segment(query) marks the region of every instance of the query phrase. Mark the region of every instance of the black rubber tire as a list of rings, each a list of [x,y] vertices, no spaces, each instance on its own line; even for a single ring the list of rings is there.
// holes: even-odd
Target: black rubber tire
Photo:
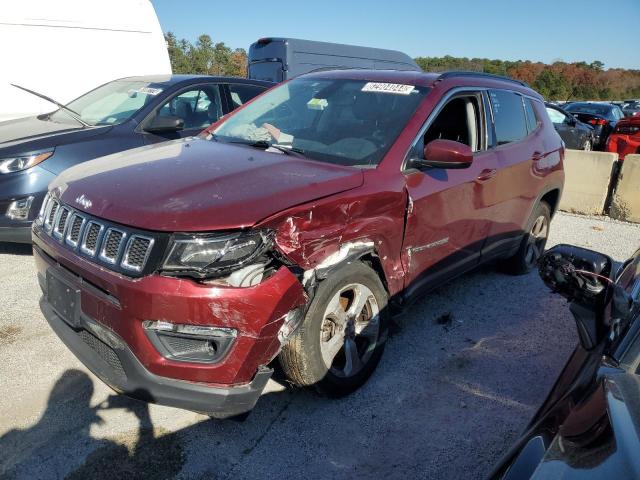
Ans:
[[[540,201],[533,210],[526,227],[526,233],[523,237],[517,252],[512,256],[502,261],[501,265],[504,271],[513,275],[522,275],[527,273],[537,266],[537,259],[533,262],[528,262],[526,259],[530,233],[535,221],[541,216],[544,216],[547,227],[547,238],[549,229],[551,216],[551,208],[545,201]],[[546,244],[546,238],[541,250],[543,251]]]
[[[388,334],[388,322],[389,314],[387,310],[388,295],[376,272],[364,263],[357,261],[338,269],[326,279],[320,283],[302,324],[292,336],[279,355],[279,361],[288,379],[296,385],[305,387],[312,386],[320,393],[333,397],[338,397],[349,394],[364,384],[374,371],[382,355]],[[352,283],[359,283],[369,288],[377,301],[380,312],[379,317],[380,327],[378,341],[369,360],[361,370],[351,377],[340,377],[333,374],[327,368],[322,357],[320,339],[324,314],[327,304],[340,289]]]

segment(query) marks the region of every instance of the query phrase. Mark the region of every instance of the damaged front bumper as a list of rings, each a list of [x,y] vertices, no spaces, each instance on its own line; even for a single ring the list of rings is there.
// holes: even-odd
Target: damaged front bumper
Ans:
[[[299,280],[287,267],[282,267],[258,285],[243,288],[207,285],[188,279],[151,275],[137,279],[128,278],[103,268],[64,249],[56,248],[55,241],[45,236],[34,235],[34,257],[43,294],[41,309],[54,330],[73,352],[97,375],[116,390],[149,401],[219,416],[234,415],[252,409],[272,372],[266,366],[278,353],[301,319],[308,298]],[[182,325],[233,332],[232,338],[216,358],[208,363],[168,356],[161,348],[148,328],[149,324]],[[78,299],[65,304],[67,297]],[[59,285],[54,292],[51,285]],[[60,284],[65,291],[59,293]]]

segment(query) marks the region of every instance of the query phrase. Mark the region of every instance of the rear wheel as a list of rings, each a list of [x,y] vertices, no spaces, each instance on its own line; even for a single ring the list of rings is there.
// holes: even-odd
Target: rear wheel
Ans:
[[[281,352],[279,359],[285,373],[292,382],[300,386],[314,386],[323,393],[333,396],[340,396],[350,393],[365,383],[379,362],[387,335],[387,294],[378,276],[372,269],[360,262],[355,262],[337,271],[320,284],[309,308],[303,323]]]
[[[540,202],[533,211],[528,223],[527,232],[523,237],[517,253],[504,261],[504,266],[507,271],[512,274],[518,275],[527,273],[536,266],[538,261],[544,252],[549,232],[551,211],[549,205],[545,202]]]

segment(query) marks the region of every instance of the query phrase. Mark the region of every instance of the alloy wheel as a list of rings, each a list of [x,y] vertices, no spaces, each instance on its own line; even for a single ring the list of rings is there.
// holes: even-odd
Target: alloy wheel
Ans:
[[[371,359],[380,335],[380,328],[379,307],[374,295],[367,286],[358,283],[345,286],[337,292],[327,304],[320,333],[320,344],[323,361],[330,372],[336,376],[347,378],[358,374]]]
[[[544,215],[540,215],[535,221],[529,233],[525,256],[525,261],[528,266],[533,266],[540,258],[544,251],[548,235],[549,228],[547,219]]]

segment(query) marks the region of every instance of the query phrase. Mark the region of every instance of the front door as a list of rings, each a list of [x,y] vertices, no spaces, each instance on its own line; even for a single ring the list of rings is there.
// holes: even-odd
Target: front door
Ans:
[[[451,169],[431,168],[420,170],[411,169],[406,171],[406,186],[410,200],[409,204],[402,257],[406,275],[405,285],[410,295],[415,289],[432,287],[478,264],[482,247],[490,229],[493,208],[496,196],[494,179],[498,166],[493,150],[488,148],[487,110],[484,96],[479,92],[465,91],[451,97],[428,122],[428,127],[415,144],[412,155],[423,155],[424,145],[436,139],[445,139],[461,142],[471,147],[475,154],[471,167],[463,169]]]
[[[155,116],[172,116],[181,118],[184,122],[184,128],[176,132],[170,132],[161,134],[145,132],[145,138],[148,143],[156,143],[174,139],[197,135],[203,130],[221,117],[223,113],[220,87],[216,84],[190,86],[172,97],[150,115],[151,118],[145,119],[145,123],[150,123]]]

